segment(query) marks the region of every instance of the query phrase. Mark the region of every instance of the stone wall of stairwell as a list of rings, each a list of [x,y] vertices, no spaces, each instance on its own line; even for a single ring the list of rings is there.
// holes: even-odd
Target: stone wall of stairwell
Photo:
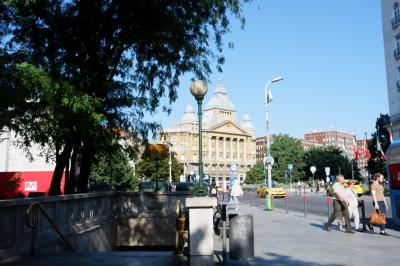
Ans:
[[[101,192],[97,193],[80,194],[61,196],[5,200],[0,200],[0,261],[16,256],[24,256],[30,254],[31,242],[31,229],[25,224],[24,217],[27,207],[34,201],[40,202],[44,207],[52,219],[77,251],[110,251],[119,246],[175,246],[176,228],[176,203],[179,199],[181,204],[185,208],[185,199],[193,194],[186,192],[166,192],[144,193],[116,192]],[[62,252],[67,251],[67,247],[39,210],[39,227],[35,252],[39,253]]]
[[[116,241],[116,221],[114,211],[115,204],[117,197],[117,193],[112,192],[81,194],[61,196],[8,200],[0,201],[0,261],[16,256],[22,256],[30,254],[31,244],[31,229],[25,224],[24,217],[27,207],[34,201],[40,202],[65,236],[78,251],[102,251],[111,250],[115,247]],[[47,220],[39,211],[38,221],[39,227],[35,253],[63,252],[67,250],[65,245]]]
[[[120,246],[175,246],[176,236],[176,225],[177,221],[176,212],[176,204],[179,199],[182,207],[185,207],[185,199],[193,195],[187,192],[158,192],[128,193],[120,192],[118,197],[116,206],[117,226],[117,245]]]

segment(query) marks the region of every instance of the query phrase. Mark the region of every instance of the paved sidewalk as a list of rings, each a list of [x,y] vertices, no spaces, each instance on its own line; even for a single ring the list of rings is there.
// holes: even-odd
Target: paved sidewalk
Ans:
[[[323,224],[328,219],[325,217],[310,215],[306,218],[302,215],[298,213],[287,213],[283,210],[266,211],[256,206],[240,205],[240,214],[244,215],[249,214],[253,215],[254,221],[255,243],[255,259],[244,262],[230,262],[229,265],[375,265],[398,265],[400,260],[398,251],[398,247],[400,243],[400,232],[391,230],[386,231],[392,236],[382,236],[376,233],[367,232],[363,233],[347,234],[336,230],[335,226],[331,232],[323,231]],[[221,250],[221,246],[217,246],[217,250]],[[377,227],[375,231],[379,231]]]

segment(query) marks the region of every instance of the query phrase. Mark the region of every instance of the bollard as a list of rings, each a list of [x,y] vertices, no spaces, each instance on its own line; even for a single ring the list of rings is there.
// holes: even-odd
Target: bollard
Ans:
[[[230,233],[229,236],[229,259],[234,260],[239,260],[251,258],[254,258],[254,234],[253,215],[237,215],[229,220]]]
[[[366,224],[365,209],[365,203],[363,199],[362,201],[361,199],[360,204],[362,215],[363,227],[363,231],[366,231]]]
[[[284,198],[286,201],[286,214],[290,213],[289,212],[288,205],[288,196],[286,193]]]
[[[273,211],[274,207],[274,196],[272,193],[271,198],[271,211]]]
[[[221,212],[222,220],[222,234],[223,238],[222,249],[223,247],[222,253],[223,259],[223,263],[225,266],[227,259],[226,242],[226,215],[227,217],[226,209],[227,205],[228,204],[225,203],[221,204],[222,208]]]
[[[305,194],[303,198],[304,204],[304,216],[306,219],[307,215],[307,197]]]
[[[328,214],[328,219],[330,215],[330,206],[331,202],[331,198],[328,194],[327,200]]]

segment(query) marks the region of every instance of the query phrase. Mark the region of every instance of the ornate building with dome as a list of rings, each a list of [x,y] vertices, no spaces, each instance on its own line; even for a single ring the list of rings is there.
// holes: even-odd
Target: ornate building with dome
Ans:
[[[255,133],[255,129],[248,114],[244,114],[240,122],[237,119],[237,111],[228,96],[222,82],[218,82],[213,95],[203,110],[202,132],[203,156],[203,169],[204,173],[220,181],[224,178],[229,178],[230,172],[230,167],[233,163],[237,168],[237,174],[241,181],[245,179],[246,173],[256,161]],[[184,165],[184,172],[185,176],[190,173],[198,173],[198,116],[195,112],[193,106],[189,104],[186,108],[181,122],[175,124],[169,128],[164,128],[162,133],[158,134],[159,142],[165,144],[171,144],[171,150],[177,154],[178,161]]]

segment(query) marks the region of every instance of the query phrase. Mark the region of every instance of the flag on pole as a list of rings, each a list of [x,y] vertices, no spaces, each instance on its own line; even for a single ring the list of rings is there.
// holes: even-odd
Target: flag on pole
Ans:
[[[392,132],[391,128],[387,128],[389,135],[390,143],[393,143],[393,139]]]
[[[379,138],[377,134],[377,152],[378,150],[381,154],[381,157],[384,159],[386,159],[386,157],[384,153],[380,144]]]
[[[364,148],[363,146],[364,150],[363,148],[364,152],[364,156],[366,160],[369,160],[371,157],[371,155],[367,145],[367,141],[365,139],[363,144]]]
[[[360,151],[357,144],[356,145],[355,138],[353,143],[354,147],[354,160],[358,160],[359,159]]]

